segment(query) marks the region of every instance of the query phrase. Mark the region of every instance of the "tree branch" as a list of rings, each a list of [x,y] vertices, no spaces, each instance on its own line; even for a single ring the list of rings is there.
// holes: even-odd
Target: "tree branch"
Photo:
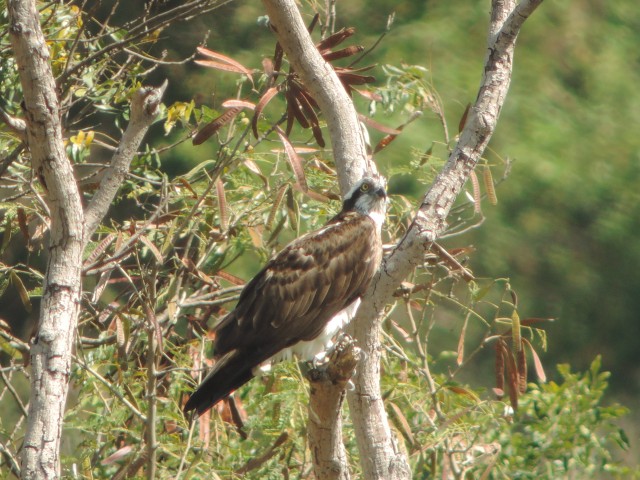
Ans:
[[[130,120],[118,147],[113,156],[110,163],[105,172],[99,187],[95,193],[85,211],[85,243],[89,240],[105,216],[116,194],[129,170],[130,165],[149,127],[157,116],[162,97],[169,83],[166,81],[158,88],[145,87],[141,88],[134,93],[131,104]]]
[[[365,175],[378,172],[375,164],[368,160],[365,141],[355,108],[334,70],[322,57],[313,43],[294,0],[263,0],[269,18],[276,31],[278,39],[289,60],[304,84],[318,104],[325,118],[329,129],[335,161],[339,171],[338,179],[342,195],[346,194],[353,185]]]
[[[470,110],[458,143],[444,167],[425,196],[408,232],[390,255],[384,261],[378,274],[364,298],[351,325],[354,336],[369,358],[361,365],[354,378],[355,390],[348,395],[349,403],[361,457],[372,460],[363,465],[364,478],[392,478],[390,474],[404,469],[406,462],[403,455],[396,449],[396,456],[388,456],[389,449],[380,447],[380,438],[392,439],[387,423],[379,420],[386,417],[378,380],[380,368],[380,319],[384,307],[401,281],[417,266],[422,264],[424,255],[430,246],[445,230],[447,217],[455,200],[484,151],[493,133],[510,84],[515,42],[520,26],[543,0],[525,1],[515,6],[515,2],[493,0],[487,53],[481,84],[476,101]]]

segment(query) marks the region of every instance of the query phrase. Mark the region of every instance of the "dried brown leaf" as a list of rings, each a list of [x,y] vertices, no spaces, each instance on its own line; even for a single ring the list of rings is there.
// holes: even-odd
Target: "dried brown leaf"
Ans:
[[[265,225],[265,226],[269,231],[271,228],[276,214],[279,209],[285,194],[290,184],[283,184],[278,190],[274,203],[271,209]]]
[[[220,225],[223,231],[227,231],[229,226],[228,215],[228,211],[226,198],[225,194],[224,185],[220,177],[218,177],[215,182],[215,186],[219,210],[219,215]]]
[[[458,125],[458,133],[462,132],[466,123],[468,116],[469,111],[471,107],[471,103],[468,103]]]
[[[228,281],[234,285],[238,286],[242,286],[246,283],[243,279],[227,272],[222,270],[220,270],[214,275],[216,276],[223,279]]]
[[[161,253],[158,249],[146,236],[142,235],[139,237],[141,241],[150,251],[155,258],[158,265],[162,264],[164,261],[163,257]]]
[[[371,101],[381,102],[383,99],[382,95],[367,90],[353,89],[355,91],[365,98]]]
[[[204,60],[196,60],[196,63],[205,66],[213,68],[219,68],[223,70],[245,74],[253,83],[252,76],[252,72],[237,61],[231,58],[203,47],[197,47],[198,53],[205,57],[216,61]]]
[[[236,99],[229,99],[222,102],[222,107],[227,108],[242,108],[251,110],[255,110],[256,106],[254,103],[248,101]]]
[[[527,367],[526,354],[524,348],[521,348],[518,352],[516,356],[518,376],[519,381],[518,386],[518,390],[520,394],[524,394],[526,392],[527,382]]]
[[[19,228],[26,241],[29,242],[30,238],[29,230],[28,226],[27,217],[25,211],[21,206],[17,210],[17,216]]]
[[[537,378],[542,382],[546,382],[546,374],[544,368],[540,359],[537,353],[531,344],[527,339],[523,338],[523,342],[529,349],[531,351],[534,363],[534,370],[535,368]]]
[[[298,206],[295,200],[292,189],[288,189],[286,192],[286,200],[287,212],[290,224],[293,230],[298,230]]]
[[[375,77],[371,76],[361,75],[354,73],[350,73],[342,72],[338,75],[340,80],[345,87],[353,85],[362,85],[375,82]]]
[[[14,270],[10,270],[10,274],[9,276],[11,283],[16,289],[22,303],[24,307],[27,312],[32,312],[32,305],[30,299],[29,294],[22,280],[18,274]]]
[[[472,186],[473,191],[474,207],[474,211],[477,215],[481,213],[481,195],[479,181],[477,176],[474,170],[471,170],[470,175]]]
[[[364,47],[359,45],[354,45],[335,51],[329,51],[322,55],[325,61],[329,62],[352,56],[364,51]]]
[[[110,465],[124,459],[128,455],[133,451],[133,446],[127,445],[117,450],[112,454],[103,460],[101,461],[101,465],[106,466]]]
[[[198,197],[197,193],[195,191],[189,182],[183,177],[178,177],[178,181],[192,194],[192,199],[197,199]]]
[[[387,126],[380,123],[362,114],[358,114],[358,118],[362,123],[383,133],[391,135],[397,135],[401,133],[401,131]]]
[[[84,265],[90,265],[96,262],[100,256],[104,253],[109,246],[116,238],[115,234],[111,233],[106,236],[101,242],[97,244],[93,250],[89,255],[85,261]]]
[[[324,54],[324,52],[331,49],[353,35],[356,31],[354,27],[350,27],[348,28],[344,28],[324,39],[316,45],[321,54]]]
[[[464,358],[464,344],[466,332],[468,321],[468,316],[466,316],[463,326],[460,333],[457,350],[457,365],[459,366],[463,364]]]
[[[229,123],[242,111],[243,107],[234,107],[236,108],[231,108],[212,121],[204,127],[193,137],[192,142],[193,145],[199,145],[201,144],[217,132],[220,128]]]
[[[304,192],[308,192],[308,186],[304,172],[302,161],[300,157],[295,150],[295,149],[283,131],[278,127],[275,128],[276,132],[280,138],[284,146],[287,159],[288,159],[296,178],[297,183]]]
[[[491,205],[497,205],[498,201],[495,190],[495,187],[493,179],[490,168],[486,165],[483,170],[483,181],[487,192],[487,196]]]
[[[391,417],[395,426],[401,433],[410,446],[414,446],[416,442],[409,423],[403,413],[401,409],[393,402],[389,402]]]
[[[258,120],[263,110],[266,106],[273,98],[278,92],[278,87],[270,87],[264,94],[260,99],[255,109],[254,115],[251,122],[252,128],[255,138],[259,138],[258,130],[257,128]]]

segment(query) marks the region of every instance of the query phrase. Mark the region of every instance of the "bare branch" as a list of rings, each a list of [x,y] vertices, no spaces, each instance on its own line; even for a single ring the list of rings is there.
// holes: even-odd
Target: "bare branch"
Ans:
[[[99,187],[88,206],[85,213],[85,233],[84,240],[87,242],[105,216],[116,194],[127,174],[131,163],[144,136],[158,113],[161,100],[169,82],[165,81],[159,88],[142,87],[135,92],[131,104],[131,112],[130,121],[123,135],[119,146],[112,158],[111,163],[105,172]]]
[[[361,456],[372,459],[373,465],[362,464],[366,478],[392,478],[389,474],[396,468],[404,469],[404,465],[395,463],[401,458],[399,451],[395,458],[385,458],[377,443],[382,435],[388,435],[388,425],[379,422],[385,415],[379,384],[375,379],[379,377],[380,342],[379,335],[381,314],[386,304],[401,281],[418,265],[422,264],[424,255],[446,227],[446,220],[455,200],[484,151],[493,133],[510,84],[514,47],[519,28],[527,17],[542,1],[523,2],[516,7],[514,2],[494,0],[493,4],[487,54],[482,81],[477,98],[470,111],[459,141],[444,167],[425,196],[418,212],[408,232],[391,254],[384,260],[380,270],[364,298],[351,327],[354,335],[369,358],[356,373],[354,380],[356,388],[348,397]]]

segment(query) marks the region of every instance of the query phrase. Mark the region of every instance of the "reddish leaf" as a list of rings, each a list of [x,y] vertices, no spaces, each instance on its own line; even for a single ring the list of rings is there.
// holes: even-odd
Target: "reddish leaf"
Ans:
[[[193,199],[197,199],[198,195],[188,181],[183,177],[178,177],[178,179],[177,179],[185,188],[191,192],[192,196]]]
[[[274,64],[272,59],[265,57],[262,61],[263,70],[266,76],[269,77],[273,77],[275,69],[274,68]]]
[[[254,103],[242,100],[234,99],[228,99],[223,102],[222,105],[225,108],[247,108],[245,109],[255,110],[256,107]]]
[[[199,145],[201,144],[217,132],[220,128],[229,123],[239,114],[243,107],[236,107],[228,110],[205,126],[193,137],[192,141],[193,145]]]
[[[341,43],[348,38],[353,35],[356,31],[354,27],[350,27],[348,28],[344,28],[326,38],[317,44],[317,47],[321,54],[325,53],[325,51],[329,50]]]
[[[339,74],[339,77],[343,85],[347,86],[348,85],[363,85],[369,83],[375,82],[375,77],[371,76],[366,76],[353,73],[348,73],[344,72]]]
[[[546,382],[546,375],[541,361],[537,353],[531,344],[527,339],[523,338],[523,344],[527,346],[531,351],[534,363],[534,367],[536,372],[536,375],[541,382]]]
[[[297,120],[302,127],[306,129],[310,128],[310,125],[302,110],[302,107],[299,102],[292,90],[288,90],[286,94],[288,108],[288,112],[289,116],[288,120],[291,120],[291,127],[293,123],[293,119]],[[289,123],[287,125],[287,134],[289,134],[291,130]]]
[[[220,215],[220,225],[223,231],[226,231],[228,228],[228,212],[227,205],[224,188],[224,185],[221,179],[218,177],[215,182],[215,184]]]
[[[459,395],[463,395],[466,396],[475,401],[479,401],[479,397],[472,391],[462,387],[453,385],[446,385],[445,388]]]
[[[471,170],[470,175],[472,186],[473,191],[474,207],[474,211],[477,215],[481,213],[481,195],[479,181],[477,176],[474,170]]]
[[[507,375],[507,383],[510,402],[514,410],[517,410],[518,404],[519,380],[518,371],[515,359],[504,343],[503,344],[503,352],[505,360]]]
[[[352,56],[363,51],[365,47],[358,45],[353,45],[343,49],[332,52],[328,52],[322,55],[325,61],[329,62],[347,57]]]
[[[282,48],[279,42],[275,44],[275,48],[273,60],[273,66],[274,72],[275,74],[273,79],[275,80],[282,66],[283,53],[284,53]]]
[[[228,71],[245,74],[252,82],[252,72],[248,69],[238,62],[231,58],[203,47],[197,47],[197,52],[204,56],[215,61],[201,60],[196,60],[196,63],[213,68],[217,68]]]
[[[127,445],[118,450],[108,457],[101,461],[101,465],[105,466],[110,465],[121,460],[133,451],[133,446]]]
[[[299,186],[305,192],[309,191],[301,159],[284,133],[279,127],[276,127],[276,132],[279,136],[284,146],[287,159],[288,159],[293,171]]]
[[[269,103],[278,92],[278,87],[270,87],[261,98],[256,107],[252,121],[252,128],[255,138],[259,138],[258,130],[257,127],[258,119],[266,105]]]
[[[458,130],[459,134],[463,129],[466,123],[469,111],[471,107],[471,103],[468,103],[462,116],[459,123]]]
[[[228,281],[234,285],[239,286],[243,286],[246,282],[240,278],[234,275],[229,273],[222,270],[220,270],[214,275]]]
[[[358,114],[358,119],[366,125],[379,131],[383,133],[386,133],[390,135],[397,135],[401,133],[400,130],[395,129],[384,125],[362,114]]]
[[[367,90],[353,89],[355,91],[365,98],[371,101],[375,101],[379,102],[383,100],[382,96],[378,94]]]
[[[521,348],[517,354],[517,364],[518,378],[519,382],[518,385],[518,389],[520,394],[524,394],[526,392],[527,376],[527,367],[526,354],[524,348]]]
[[[29,242],[30,236],[28,227],[27,218],[25,211],[21,206],[17,210],[17,215],[19,228],[26,241]]]
[[[313,33],[312,32],[317,24],[319,19],[319,15],[317,12],[312,19],[312,20],[307,28],[309,33]]]

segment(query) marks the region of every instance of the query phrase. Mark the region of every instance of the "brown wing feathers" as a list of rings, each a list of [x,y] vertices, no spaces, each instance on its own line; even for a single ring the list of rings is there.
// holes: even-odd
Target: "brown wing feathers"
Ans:
[[[381,251],[380,241],[370,217],[354,212],[349,212],[340,215],[319,231],[301,237],[287,246],[262,269],[245,287],[241,294],[237,307],[221,322],[216,334],[215,353],[220,357],[213,370],[187,402],[185,410],[197,409],[199,414],[252,378],[252,369],[283,349],[300,341],[316,338],[330,319],[364,293],[380,261]]]

